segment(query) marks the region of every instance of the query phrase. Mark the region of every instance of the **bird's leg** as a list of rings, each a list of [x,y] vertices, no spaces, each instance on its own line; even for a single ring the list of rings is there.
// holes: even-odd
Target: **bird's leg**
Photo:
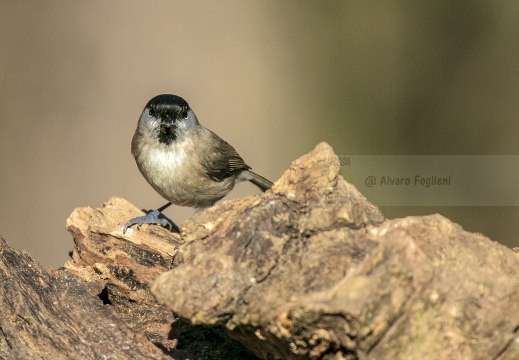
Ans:
[[[142,216],[130,219],[124,226],[123,230],[123,234],[125,234],[126,230],[132,226],[137,225],[138,230],[142,224],[155,224],[167,227],[171,223],[167,219],[159,218],[160,213],[173,203],[169,202],[161,207]]]

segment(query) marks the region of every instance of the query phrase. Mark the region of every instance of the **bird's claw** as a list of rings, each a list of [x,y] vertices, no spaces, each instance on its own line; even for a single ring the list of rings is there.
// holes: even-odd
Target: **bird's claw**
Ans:
[[[142,224],[155,224],[163,226],[168,228],[170,225],[169,221],[166,219],[158,217],[160,213],[158,210],[154,210],[143,216],[133,218],[126,222],[123,228],[123,234],[126,234],[127,229],[136,224],[139,230]]]

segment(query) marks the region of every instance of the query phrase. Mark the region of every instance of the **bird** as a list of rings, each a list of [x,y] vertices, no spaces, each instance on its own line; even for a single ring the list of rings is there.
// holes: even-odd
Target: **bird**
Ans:
[[[167,219],[159,218],[160,213],[172,204],[200,209],[210,207],[229,193],[237,182],[250,181],[262,191],[270,189],[273,183],[260,175],[252,171],[237,152],[234,147],[210,130],[201,125],[197,117],[187,102],[180,96],[169,94],[162,94],[154,97],[147,103],[139,119],[131,144],[131,152],[141,173],[154,190],[168,201],[165,205],[142,216],[131,219],[124,224],[123,234],[133,225],[154,224],[165,226],[169,224]]]

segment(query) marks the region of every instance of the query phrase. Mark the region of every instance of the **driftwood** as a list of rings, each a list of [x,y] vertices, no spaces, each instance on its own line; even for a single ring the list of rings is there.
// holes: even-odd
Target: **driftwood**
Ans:
[[[180,235],[154,225],[132,228],[123,236],[122,224],[142,212],[123,199],[112,198],[100,209],[78,208],[66,222],[75,244],[71,260],[60,270],[44,270],[25,253],[15,251],[0,239],[0,358],[36,358],[199,359],[512,359],[519,358],[519,254],[479,234],[469,233],[440,215],[388,220],[353,187],[340,177],[338,160],[330,147],[323,142],[312,152],[295,161],[270,190],[264,194],[220,203],[209,209],[197,213],[182,225]]]

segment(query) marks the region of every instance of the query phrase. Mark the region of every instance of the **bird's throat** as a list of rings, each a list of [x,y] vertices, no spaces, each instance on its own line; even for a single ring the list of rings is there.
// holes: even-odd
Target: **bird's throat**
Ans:
[[[171,145],[175,140],[177,137],[175,129],[175,126],[160,126],[159,132],[158,135],[158,141],[163,144],[167,145]]]

